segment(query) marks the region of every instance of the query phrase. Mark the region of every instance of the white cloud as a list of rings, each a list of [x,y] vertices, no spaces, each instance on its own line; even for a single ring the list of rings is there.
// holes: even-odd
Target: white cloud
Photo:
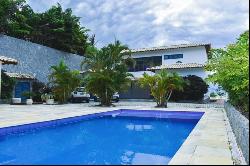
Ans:
[[[217,47],[222,47],[229,43],[233,42],[239,34],[248,29],[249,25],[249,0],[211,0],[207,1],[201,0],[135,0],[131,1],[123,0],[49,0],[42,0],[38,5],[37,0],[29,0],[29,4],[38,11],[42,11],[58,1],[62,4],[63,8],[72,8],[74,13],[78,16],[82,17],[81,21],[82,25],[90,29],[95,34],[98,41],[98,46],[102,46],[113,41],[115,37],[133,48],[155,46],[179,43],[202,42],[208,42]]]

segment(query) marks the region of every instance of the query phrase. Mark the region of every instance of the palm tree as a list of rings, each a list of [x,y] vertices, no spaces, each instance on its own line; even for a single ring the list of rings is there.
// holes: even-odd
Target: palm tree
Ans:
[[[52,73],[49,75],[49,79],[50,83],[52,86],[52,90],[57,100],[61,103],[65,103],[69,97],[71,92],[77,87],[81,84],[81,77],[79,71],[74,70],[72,71],[70,70],[64,62],[65,61],[60,61],[60,63],[56,66],[51,66]]]
[[[130,75],[127,71],[129,65],[133,64],[133,60],[130,56],[130,52],[122,51],[128,49],[128,46],[122,45],[119,41],[115,41],[114,43],[100,49],[95,49],[91,48],[91,51],[86,55],[84,60],[82,63],[88,71],[85,77],[86,89],[91,93],[95,94],[100,97],[101,105],[104,106],[111,106],[111,101],[112,95],[116,92],[120,91],[125,90],[127,86],[130,81]]]
[[[166,72],[168,71],[164,69],[159,72],[160,73],[153,75],[155,76],[151,76],[146,73],[144,73],[143,77],[139,79],[139,83],[141,87],[145,87],[149,86],[151,93],[151,95],[155,98],[157,105],[157,107],[167,107],[167,103],[169,100],[171,96],[173,90],[183,90],[184,83],[185,83],[182,77],[181,77],[176,73],[172,73]]]

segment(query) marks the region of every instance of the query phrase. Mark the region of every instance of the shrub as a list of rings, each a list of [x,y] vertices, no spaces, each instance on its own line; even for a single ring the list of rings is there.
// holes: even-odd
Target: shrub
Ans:
[[[66,64],[65,65],[64,61],[60,61],[60,63],[56,66],[52,66],[51,69],[52,71],[49,77],[50,84],[52,85],[52,91],[54,95],[56,100],[60,103],[65,103],[68,99],[72,91],[81,84],[82,79],[81,78],[80,72],[76,70],[70,70]]]
[[[21,94],[21,95],[27,98],[27,99],[31,99],[32,97],[32,100],[34,95],[35,97],[35,93],[34,92],[26,91]]]
[[[10,99],[12,97],[12,93],[16,82],[15,79],[11,78],[7,75],[5,74],[3,70],[1,72],[1,86],[2,86],[1,90],[1,94],[0,98],[5,99]]]
[[[215,92],[211,92],[213,93],[210,93],[210,97],[214,97],[218,96]]]
[[[149,74],[144,73],[142,78],[139,79],[139,83],[141,87],[149,87],[150,89],[151,95],[153,96],[157,103],[157,107],[167,107],[167,103],[170,98],[173,91],[179,89],[177,90],[182,91],[183,89],[184,81],[182,77],[181,77],[176,73],[170,73],[166,71],[168,70],[162,69],[161,71],[153,76],[147,75]]]
[[[171,100],[174,101],[200,101],[203,99],[204,95],[204,94],[208,92],[208,86],[206,82],[201,78],[197,76],[193,75],[190,75],[183,77],[186,83],[183,88],[183,91],[181,91],[175,90],[172,95]]]
[[[230,102],[235,106],[239,108],[243,111],[249,111],[249,31],[247,31],[240,35],[240,36],[234,44],[229,44],[226,48],[220,49],[215,49],[211,50],[210,55],[211,53],[211,59],[210,59],[206,68],[207,70],[212,72],[213,74],[208,77],[208,81],[210,81],[219,85],[228,93]]]
[[[46,93],[41,95],[41,100],[46,102],[46,100],[50,99],[54,99],[54,95],[50,93]]]

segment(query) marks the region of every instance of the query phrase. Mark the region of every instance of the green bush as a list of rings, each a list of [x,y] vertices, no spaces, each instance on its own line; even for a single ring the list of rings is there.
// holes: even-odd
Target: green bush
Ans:
[[[213,93],[210,93],[210,97],[214,97],[218,96],[215,92],[211,92]]]
[[[150,89],[151,94],[154,98],[156,100],[157,106],[158,107],[167,107],[167,103],[170,98],[172,95],[173,91],[177,90],[182,91],[185,83],[184,79],[176,73],[171,73],[166,71],[168,70],[165,69],[163,69],[158,73],[153,76],[147,75],[149,74],[144,73],[142,78],[139,79],[139,85],[144,88],[145,88],[149,87]]]
[[[228,93],[230,103],[239,108],[243,111],[249,111],[249,31],[247,31],[240,35],[240,36],[234,44],[230,44],[224,49],[215,49],[211,50],[211,58],[206,68],[209,71],[213,71],[211,72],[215,73],[209,76],[208,81],[218,84]]]
[[[21,94],[21,95],[27,98],[28,99],[32,99],[33,97],[34,95],[35,97],[35,93],[34,92],[26,91]]]
[[[2,85],[1,92],[1,99],[8,99],[12,98],[12,95],[14,87],[16,82],[15,79],[11,78],[7,75],[5,74],[3,70],[1,72],[1,87]]]
[[[49,80],[52,87],[52,92],[54,95],[56,100],[60,103],[65,103],[68,99],[72,91],[81,84],[82,78],[79,71],[75,70],[70,70],[64,62],[65,61],[60,61],[60,63],[56,66],[52,66],[51,69],[52,72],[51,73],[49,76]]]
[[[183,88],[183,91],[176,91],[178,90],[173,91],[172,97],[170,99],[173,101],[199,101],[203,100],[204,94],[208,92],[208,86],[206,82],[201,78],[197,76],[193,75],[191,75],[183,77],[186,83]]]

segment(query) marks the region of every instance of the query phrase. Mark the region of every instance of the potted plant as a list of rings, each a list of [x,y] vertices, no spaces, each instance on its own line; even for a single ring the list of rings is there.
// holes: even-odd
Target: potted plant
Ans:
[[[210,94],[210,101],[216,101],[218,99],[218,95],[214,92],[213,92],[211,93]]]
[[[26,97],[27,98],[26,101],[27,106],[28,105],[32,105],[33,103],[33,99],[32,98],[35,94],[33,92],[27,91],[23,93],[22,92],[22,96]]]
[[[21,98],[12,98],[12,102],[11,100],[12,104],[21,104]]]
[[[41,95],[41,99],[47,103],[45,104],[50,104],[48,105],[54,104],[54,96],[50,93],[46,93]]]

